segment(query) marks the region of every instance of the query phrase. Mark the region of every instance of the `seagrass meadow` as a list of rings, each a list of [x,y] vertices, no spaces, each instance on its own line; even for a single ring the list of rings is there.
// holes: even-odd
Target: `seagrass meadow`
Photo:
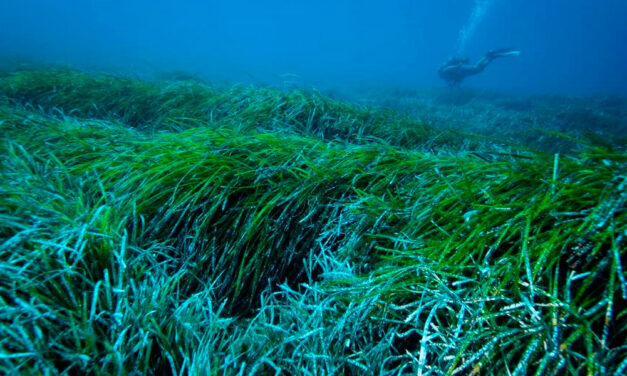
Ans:
[[[627,370],[627,292],[625,246],[627,231],[627,156],[623,137],[588,137],[581,132],[546,132],[552,148],[534,145],[526,128],[491,137],[435,125],[412,114],[333,99],[315,91],[242,86],[218,88],[200,82],[165,80],[150,81],[63,69],[5,71],[0,78],[0,374],[184,375],[491,375],[623,375]]]

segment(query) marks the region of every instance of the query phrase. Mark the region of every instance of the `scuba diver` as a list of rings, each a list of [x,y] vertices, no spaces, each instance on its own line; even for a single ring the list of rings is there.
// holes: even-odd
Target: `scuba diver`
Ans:
[[[455,87],[459,85],[466,77],[477,74],[483,71],[487,65],[497,58],[511,56],[518,56],[521,52],[514,49],[500,49],[496,50],[491,50],[486,54],[474,65],[469,64],[469,58],[451,58],[438,69],[439,76],[451,86]]]

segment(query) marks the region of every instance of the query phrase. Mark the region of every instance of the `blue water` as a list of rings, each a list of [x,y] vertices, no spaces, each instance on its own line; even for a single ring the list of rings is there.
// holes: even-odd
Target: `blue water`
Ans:
[[[627,95],[627,0],[621,0],[336,0],[226,0],[222,1],[200,0],[1,0],[0,6],[0,65],[28,60],[77,67],[142,73],[173,70],[189,71],[214,80],[275,83],[289,77],[320,87],[348,86],[358,87],[379,85],[423,88],[446,87],[437,74],[438,66],[452,56],[466,56],[475,61],[489,49],[514,46],[522,52],[519,57],[496,60],[482,73],[463,81],[464,87],[512,92],[588,94],[611,93]]]

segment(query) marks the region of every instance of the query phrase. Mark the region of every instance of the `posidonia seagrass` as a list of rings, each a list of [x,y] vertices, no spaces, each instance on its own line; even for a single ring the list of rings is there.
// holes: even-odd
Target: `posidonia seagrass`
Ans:
[[[624,339],[627,334],[624,240],[626,232],[626,150],[583,140],[580,149],[561,155],[512,147],[434,127],[393,111],[350,105],[315,93],[246,87],[219,90],[196,82],[152,82],[65,70],[17,71],[0,77],[0,159],[0,370],[5,373],[190,374],[397,374],[422,372],[432,374],[621,374],[627,367]]]

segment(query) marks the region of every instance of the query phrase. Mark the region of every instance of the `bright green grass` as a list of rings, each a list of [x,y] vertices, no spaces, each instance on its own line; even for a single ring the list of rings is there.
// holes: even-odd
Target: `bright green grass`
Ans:
[[[149,83],[107,76],[55,70],[10,73],[0,79],[0,162],[0,368],[4,373],[139,374],[460,374],[620,374],[627,369],[627,348],[620,338],[627,336],[625,259],[627,180],[625,151],[592,145],[568,156],[509,150],[431,127],[396,113],[352,106],[310,93],[239,87],[224,92],[194,83]]]
[[[288,132],[331,140],[337,139],[363,143],[373,139],[381,139],[393,144],[407,147],[470,144],[448,131],[439,131],[415,119],[387,110],[378,110],[344,103],[324,97],[315,92],[292,91],[287,93],[272,89],[237,86],[227,90],[217,90],[199,83],[182,81],[159,83],[151,83],[106,75],[93,75],[67,70],[47,70],[43,71],[21,71],[0,76],[0,91],[6,94],[14,103],[29,105],[51,113],[62,114],[81,119],[103,119],[117,121],[144,131],[182,130],[199,126],[226,125],[247,130],[251,129]]]

